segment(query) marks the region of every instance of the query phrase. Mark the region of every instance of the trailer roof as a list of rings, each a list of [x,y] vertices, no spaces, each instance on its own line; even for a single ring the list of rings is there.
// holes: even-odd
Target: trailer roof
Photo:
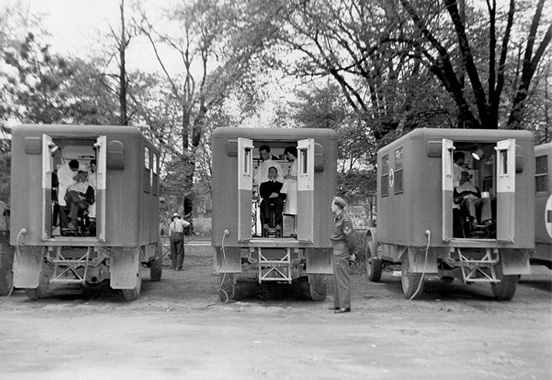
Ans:
[[[80,136],[78,135],[87,136],[92,134],[96,135],[101,134],[118,134],[143,135],[138,128],[131,126],[101,125],[72,125],[50,124],[23,124],[13,127],[12,131],[12,135],[32,133],[44,133],[62,136]]]
[[[446,138],[452,140],[459,140],[465,142],[479,142],[477,143],[494,142],[511,138],[529,140],[534,141],[534,136],[530,131],[522,130],[488,129],[467,129],[445,128],[419,128],[414,130],[385,146],[379,150],[384,151],[405,143],[406,141],[418,139],[441,139]]]
[[[222,138],[246,138],[267,141],[290,140],[295,140],[303,138],[326,138],[337,139],[337,133],[331,129],[323,128],[252,128],[230,127],[218,127],[213,133],[213,138],[217,137]]]
[[[552,152],[552,142],[549,143],[538,145],[535,146],[535,152],[538,153]]]

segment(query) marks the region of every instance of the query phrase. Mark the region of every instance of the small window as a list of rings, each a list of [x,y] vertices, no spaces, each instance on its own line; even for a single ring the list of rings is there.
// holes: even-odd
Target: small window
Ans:
[[[144,154],[144,161],[145,167],[148,171],[150,168],[150,149],[147,147],[145,147]]]
[[[149,193],[152,185],[153,179],[153,174],[151,170],[150,171],[151,165],[150,149],[146,146],[144,149],[144,165],[143,184],[144,192]]]
[[[504,175],[508,174],[508,151],[506,150],[501,150],[499,154],[501,155],[501,159],[502,165],[500,168],[500,174]]]
[[[250,148],[246,148],[245,150],[244,159],[244,174],[247,174],[251,175],[252,171],[251,165],[250,164],[252,161],[251,157],[252,153],[252,151]]]
[[[153,161],[152,164],[153,168],[153,172],[154,174],[158,174],[158,158],[157,154],[154,153],[152,157]]]
[[[395,194],[404,192],[403,191],[403,148],[400,148],[395,151],[395,161],[394,184],[394,190]]]
[[[546,155],[544,156],[536,157],[535,177],[536,181],[536,192],[549,192],[548,185],[548,156]]]
[[[384,155],[382,158],[381,181],[381,195],[384,196],[388,196],[389,194],[389,163],[389,159],[388,155]]]
[[[308,174],[308,153],[307,149],[303,149],[302,151],[301,149],[301,157],[302,161],[301,174]]]

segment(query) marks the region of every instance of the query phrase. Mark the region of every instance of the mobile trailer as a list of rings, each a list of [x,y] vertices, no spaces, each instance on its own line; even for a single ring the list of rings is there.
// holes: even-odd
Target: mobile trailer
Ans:
[[[535,250],[531,257],[531,263],[544,265],[552,270],[552,143],[535,146],[535,242]]]
[[[213,204],[212,245],[214,249],[215,269],[221,276],[220,297],[222,301],[239,298],[239,284],[253,281],[259,284],[276,283],[290,284],[297,280],[308,280],[310,297],[314,300],[323,300],[326,295],[326,275],[332,273],[331,257],[333,253],[329,236],[332,220],[330,204],[337,189],[337,137],[334,131],[327,129],[289,129],[233,128],[216,128],[212,136],[213,168],[212,188]],[[259,236],[255,227],[257,223],[255,215],[258,210],[258,204],[254,196],[253,178],[258,157],[258,147],[268,145],[282,167],[290,164],[283,159],[283,150],[289,146],[296,146],[298,151],[297,209],[297,237],[268,238]]]
[[[415,130],[379,150],[377,155],[378,165],[377,196],[378,212],[377,227],[370,227],[367,233],[366,251],[368,275],[371,281],[380,281],[383,266],[401,263],[401,285],[405,297],[411,299],[420,297],[423,291],[424,275],[436,274],[445,279],[458,278],[465,283],[490,283],[495,298],[506,300],[514,297],[519,274],[530,274],[529,255],[534,246],[534,158],[533,135],[527,131],[494,130],[422,129]],[[491,227],[479,226],[465,234],[465,221],[453,202],[453,176],[454,170],[453,153],[463,151],[467,159],[464,167],[473,175],[474,183],[491,204],[493,218]]]
[[[133,300],[139,296],[141,286],[140,263],[149,266],[152,281],[160,280],[162,267],[159,245],[158,211],[159,205],[159,151],[134,127],[110,126],[55,125],[23,125],[14,127],[12,132],[11,207],[10,244],[15,247],[14,274],[14,287],[25,289],[27,295],[33,299],[46,297],[52,290],[67,292],[87,286],[93,286],[108,280],[112,289],[121,289],[124,299]],[[77,160],[82,169],[95,159],[97,167],[95,174],[96,190],[94,228],[84,233],[64,233],[60,226],[55,226],[54,219],[56,212],[66,212],[59,209],[57,200],[51,196],[55,186],[53,174],[60,165],[73,159]]]

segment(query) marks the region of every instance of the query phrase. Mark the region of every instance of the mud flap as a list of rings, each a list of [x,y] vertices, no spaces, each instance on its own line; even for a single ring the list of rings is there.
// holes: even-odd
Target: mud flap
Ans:
[[[220,247],[215,247],[215,269],[216,273],[241,273],[241,247],[225,247],[224,250]]]
[[[402,254],[404,255],[408,254],[408,260],[410,264],[409,272],[416,273],[420,273],[425,272],[426,274],[431,273],[438,273],[437,261],[436,254],[437,254],[436,249],[429,248],[427,255],[427,262],[426,257],[425,248],[412,247],[408,247],[407,251]],[[401,259],[402,262],[402,256]]]
[[[139,248],[135,247],[119,249],[113,249],[111,253],[110,266],[110,275],[111,273],[110,284],[111,288],[116,289],[132,289],[136,287],[137,283],[137,274],[139,270],[140,257],[139,256]]]
[[[526,275],[531,274],[531,270],[529,260],[529,250],[509,249],[500,249],[500,259],[502,262],[502,270],[504,275]]]
[[[42,268],[43,255],[43,251],[42,247],[36,247],[26,246],[20,251],[18,250],[15,255],[14,266],[14,274],[13,272],[14,279],[13,286],[17,288],[28,288],[33,289],[38,287]]]
[[[306,263],[306,273],[311,274],[333,274],[333,269],[331,260],[333,253],[332,249],[323,249],[309,248],[305,249]]]

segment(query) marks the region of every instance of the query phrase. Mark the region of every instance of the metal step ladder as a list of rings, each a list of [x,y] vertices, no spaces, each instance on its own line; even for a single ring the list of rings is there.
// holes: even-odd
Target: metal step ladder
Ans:
[[[54,247],[55,251],[55,256],[51,261],[54,265],[54,270],[49,282],[51,283],[66,284],[85,284],[89,258],[92,247],[87,247],[85,254],[77,258],[66,258],[62,253],[62,247]]]
[[[286,248],[286,252],[284,256],[276,259],[274,258],[269,259],[263,254],[261,246],[256,248],[258,255],[258,278],[259,284],[266,282],[275,282],[273,281],[292,283],[292,267],[291,252],[292,248],[288,247]]]
[[[472,259],[467,257],[462,253],[460,248],[455,248],[455,250],[458,255],[464,282],[469,283],[483,282],[488,283],[499,283],[500,281],[496,276],[495,266],[498,262],[498,253],[493,253],[493,249],[487,248],[485,253],[481,259]]]

